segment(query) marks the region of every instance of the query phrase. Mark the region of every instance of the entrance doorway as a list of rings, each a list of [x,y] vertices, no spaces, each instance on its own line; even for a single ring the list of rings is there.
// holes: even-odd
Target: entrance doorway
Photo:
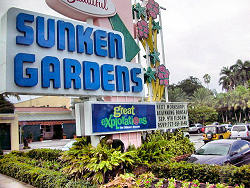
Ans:
[[[52,139],[53,137],[53,126],[51,125],[41,125],[41,135],[44,137],[42,138],[49,140],[47,139]]]
[[[0,148],[4,150],[9,150],[11,149],[11,145],[10,130],[10,124],[8,124],[2,123],[4,124],[0,124]]]
[[[54,133],[53,138],[56,139],[62,139],[63,137],[63,132],[62,125],[60,124],[56,124],[58,125],[54,125]]]

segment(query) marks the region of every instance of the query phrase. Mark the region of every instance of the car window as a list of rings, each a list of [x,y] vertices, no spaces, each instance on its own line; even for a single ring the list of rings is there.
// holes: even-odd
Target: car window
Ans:
[[[243,142],[238,142],[234,143],[232,147],[231,152],[241,152],[247,149],[249,149],[249,144],[246,142],[241,141]]]
[[[244,151],[248,149],[249,149],[249,144],[248,143],[244,143],[240,149],[240,151]]]
[[[248,130],[249,132],[250,130],[250,126],[247,126]]]
[[[190,127],[195,127],[195,125],[193,124],[191,124]]]
[[[232,131],[240,131],[238,132],[242,131],[246,131],[246,127],[244,126],[233,126]]]
[[[197,124],[197,127],[201,127],[203,126],[199,124],[198,126]]]
[[[218,133],[224,133],[225,131],[225,127],[218,127]]]
[[[212,132],[212,133],[216,133],[216,127],[212,126],[214,127],[205,127],[205,133]]]
[[[228,154],[230,148],[230,144],[213,143],[210,143],[206,144],[196,151],[198,152],[194,153],[197,155],[222,155],[224,156]]]

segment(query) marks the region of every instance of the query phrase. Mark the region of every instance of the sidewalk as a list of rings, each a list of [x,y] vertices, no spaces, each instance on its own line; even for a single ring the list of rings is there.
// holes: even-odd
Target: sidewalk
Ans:
[[[1,174],[0,175],[0,188],[34,188],[33,186],[26,184],[15,179],[5,175]]]

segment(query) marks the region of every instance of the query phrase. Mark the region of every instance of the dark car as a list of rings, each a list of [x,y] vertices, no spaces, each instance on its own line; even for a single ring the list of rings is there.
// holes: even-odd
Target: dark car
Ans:
[[[224,139],[222,140],[215,140],[208,143],[203,146],[194,153],[196,154],[191,155],[189,159],[188,158],[188,162],[204,164],[223,165],[228,164],[232,164],[236,166],[240,166],[246,164],[250,164],[250,147],[249,149],[250,144],[248,141],[242,140]]]

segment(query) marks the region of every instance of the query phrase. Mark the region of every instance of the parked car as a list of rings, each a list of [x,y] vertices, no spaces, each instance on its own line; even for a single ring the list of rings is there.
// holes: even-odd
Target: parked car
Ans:
[[[212,141],[206,144],[199,149],[192,155],[189,157],[188,162],[203,164],[224,165],[228,164],[232,164],[236,166],[240,166],[246,164],[250,164],[250,144],[248,141],[242,140],[225,139],[221,140],[218,140]]]
[[[191,133],[201,133],[202,131],[201,130],[204,126],[202,124],[196,123],[198,124],[191,124],[189,127],[188,132]]]
[[[232,127],[232,125],[230,124],[221,124],[224,125],[227,130],[231,131]]]
[[[206,143],[213,140],[223,139],[227,139],[230,138],[230,133],[231,135],[230,131],[228,131],[224,125],[207,125],[205,128],[205,133],[203,135],[203,139],[204,143]]]
[[[250,140],[250,125],[244,124],[241,124],[237,125],[233,125],[231,132],[231,137],[232,139],[239,138],[243,139]]]
[[[189,132],[186,131],[186,127],[181,127],[183,128],[176,128],[166,129],[162,132],[169,132],[174,133],[176,131],[181,131],[182,132],[184,137],[190,138],[190,136]]]

